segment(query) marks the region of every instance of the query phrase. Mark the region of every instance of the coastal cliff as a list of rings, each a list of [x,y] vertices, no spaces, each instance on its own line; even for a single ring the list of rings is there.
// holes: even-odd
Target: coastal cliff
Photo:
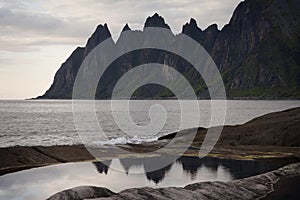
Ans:
[[[201,44],[212,57],[220,71],[226,88],[227,96],[231,98],[247,98],[268,99],[291,98],[300,98],[300,17],[298,13],[300,5],[297,0],[247,0],[240,3],[235,10],[228,24],[219,30],[216,24],[211,25],[204,30],[200,29],[194,19],[183,25],[181,34],[186,34]],[[199,98],[209,98],[207,88],[201,76],[192,69],[191,65],[181,58],[169,53],[155,50],[140,50],[140,51],[124,55],[117,60],[102,77],[99,83],[96,95],[96,99],[109,99],[116,81],[126,72],[136,66],[145,63],[154,62],[170,66],[177,70],[189,80]],[[107,24],[98,26],[88,41],[85,47],[78,47],[62,65],[55,75],[53,83],[43,96],[36,97],[40,99],[71,99],[74,81],[78,70],[81,64],[91,50],[103,41],[109,38],[113,41]],[[137,98],[169,98],[174,96],[168,89],[161,86],[153,85],[147,85],[137,90],[134,95]],[[147,18],[144,27],[153,27],[170,28],[163,18],[157,14]],[[121,31],[133,31],[127,23]],[[134,31],[138,34],[143,34],[143,31]],[[117,42],[122,39],[122,32]],[[174,35],[175,40],[178,35]]]

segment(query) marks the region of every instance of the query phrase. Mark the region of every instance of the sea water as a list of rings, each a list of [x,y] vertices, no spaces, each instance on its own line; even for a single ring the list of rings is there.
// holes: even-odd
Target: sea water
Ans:
[[[0,100],[0,147],[17,146],[15,145],[28,146],[41,145],[45,146],[82,144],[81,140],[75,126],[73,116],[72,100]],[[159,136],[177,131],[180,129],[193,128],[194,124],[184,123],[179,129],[179,124],[182,111],[177,100],[134,100],[130,101],[130,115],[135,124],[139,126],[147,126],[150,122],[149,109],[152,105],[159,104],[163,106],[167,114],[167,119],[162,129],[157,133],[147,136],[140,136],[138,130],[132,130],[130,134],[126,134],[115,122],[111,110],[111,101],[107,100],[96,100],[95,105],[96,114],[100,125],[107,138],[103,140],[96,134],[100,134],[95,131],[95,144],[103,145],[104,144],[127,143],[137,143],[154,140]],[[300,107],[300,101],[276,101],[254,100],[228,100],[225,124],[230,125],[241,124],[262,115],[295,107]],[[199,126],[208,127],[217,125],[211,119],[211,100],[199,100],[198,102],[200,109],[200,113],[190,104],[188,99],[182,102],[186,104],[184,112],[188,113],[188,117],[192,118],[200,115]],[[118,105],[117,113],[121,115],[126,113],[126,108]],[[124,104],[124,101],[117,101],[116,104]]]

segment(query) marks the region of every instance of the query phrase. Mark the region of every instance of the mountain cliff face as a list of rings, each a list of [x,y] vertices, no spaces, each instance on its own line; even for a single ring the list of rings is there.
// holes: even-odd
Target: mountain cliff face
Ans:
[[[269,99],[280,98],[300,98],[300,13],[299,15],[300,5],[297,0],[246,0],[237,6],[229,23],[219,30],[215,23],[202,31],[193,18],[182,27],[182,34],[186,34],[198,42],[206,49],[213,59],[221,72],[225,85],[228,97],[235,98],[265,98]],[[146,63],[153,62],[172,66],[189,80],[199,98],[207,98],[208,94],[205,84],[198,73],[184,60],[172,54],[163,51],[147,49],[133,52],[122,56],[109,67],[99,82],[96,98],[101,99],[110,98],[113,87],[122,75],[135,66]],[[72,99],[72,90],[76,74],[81,64],[90,51],[100,43],[111,36],[107,24],[99,25],[84,48],[77,48],[56,73],[53,84],[46,93],[38,98],[51,99]],[[141,98],[162,97],[172,97],[172,93],[164,87],[155,85],[146,85],[137,90],[134,95]],[[170,29],[161,16],[156,14],[147,18],[144,27],[160,27]],[[122,31],[133,31],[126,23]],[[124,38],[121,33],[117,43]],[[143,31],[135,31],[135,34],[143,34]]]

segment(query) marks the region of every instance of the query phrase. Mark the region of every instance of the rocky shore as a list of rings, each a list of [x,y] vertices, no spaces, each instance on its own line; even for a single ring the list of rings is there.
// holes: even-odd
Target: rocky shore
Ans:
[[[250,121],[242,125],[232,126],[225,126],[217,144],[208,156],[229,159],[259,159],[282,158],[294,158],[296,162],[300,157],[300,107],[279,112],[268,114]],[[32,147],[23,147],[19,146],[15,147],[0,148],[0,175],[31,168],[54,164],[70,162],[87,161],[94,160],[94,157],[87,151],[85,147],[81,145],[75,146],[58,146],[44,147],[40,146]],[[154,142],[136,145],[131,144],[115,146],[105,146],[99,147],[101,154],[101,159],[105,160],[118,157],[125,157],[140,156],[144,152],[152,152],[157,149],[162,147],[172,139],[176,133],[161,137],[158,141]],[[198,156],[199,150],[207,129],[199,128],[193,143],[184,154],[186,156]],[[165,148],[163,153],[173,155],[178,155],[182,147],[181,141],[184,141],[185,136],[189,134],[189,129],[179,133],[182,137],[176,143],[176,147]],[[124,154],[120,149],[128,150],[128,154]]]
[[[88,152],[84,146],[58,146],[44,147],[40,146],[34,147],[27,147],[15,146],[17,147],[0,148],[0,160],[1,158],[0,167],[0,175],[2,175],[26,169],[54,164],[64,163],[69,162],[86,161],[94,159]]]
[[[294,109],[283,110],[285,111],[271,113],[254,119],[242,125],[224,126],[222,133],[218,141],[218,146],[222,146],[255,145],[272,146],[283,147],[300,147],[300,136],[299,138],[300,130],[300,108],[292,108]],[[203,128],[198,128],[197,134],[194,140],[194,145],[201,144],[206,134],[207,129]],[[177,134],[175,133],[160,137],[159,140],[170,139],[175,138],[173,137]],[[189,135],[188,129],[179,133],[183,136]]]

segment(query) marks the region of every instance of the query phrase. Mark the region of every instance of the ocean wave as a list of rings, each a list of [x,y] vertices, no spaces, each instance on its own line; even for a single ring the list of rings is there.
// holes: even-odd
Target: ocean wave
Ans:
[[[135,136],[131,138],[126,137],[122,136],[124,137],[119,137],[104,141],[96,141],[92,142],[92,145],[107,145],[124,144],[139,144],[149,142],[157,141],[158,139],[158,137],[152,138],[147,137],[143,137]]]

